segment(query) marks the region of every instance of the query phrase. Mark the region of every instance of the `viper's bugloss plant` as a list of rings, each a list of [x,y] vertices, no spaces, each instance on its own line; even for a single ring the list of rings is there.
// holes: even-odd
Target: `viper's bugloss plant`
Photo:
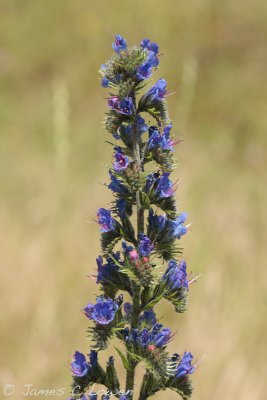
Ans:
[[[177,392],[185,400],[191,396],[192,388],[189,376],[196,369],[190,352],[170,355],[167,351],[167,345],[175,337],[170,329],[159,323],[154,310],[157,304],[164,299],[170,301],[178,314],[186,310],[189,287],[193,280],[188,278],[186,262],[181,259],[181,249],[178,244],[180,238],[188,232],[187,213],[178,211],[174,195],[178,186],[170,180],[170,174],[175,166],[174,147],[178,142],[171,135],[172,124],[169,118],[166,99],[167,85],[165,79],[160,79],[146,90],[147,81],[159,64],[159,46],[146,38],[141,42],[141,46],[129,49],[125,39],[117,35],[112,46],[115,52],[111,59],[101,66],[102,86],[109,90],[105,126],[115,141],[112,165],[109,171],[110,181],[107,186],[112,192],[115,198],[110,209],[99,208],[97,218],[100,229],[102,254],[96,259],[97,267],[96,281],[102,292],[93,303],[87,304],[83,309],[83,313],[91,322],[89,333],[91,341],[91,350],[88,356],[76,351],[71,366],[73,378],[72,389],[72,399],[100,399],[99,395],[91,389],[93,384],[103,384],[107,389],[101,399],[106,400],[113,396],[121,400],[130,400],[134,397],[144,400],[152,396],[157,392],[168,388]],[[122,346],[115,348],[117,355],[121,360],[126,371],[126,386],[122,387],[120,378],[117,373],[113,357],[109,357],[105,370],[98,362],[98,353],[106,348],[114,336],[122,342]],[[139,396],[135,392],[135,371],[138,364],[142,365],[145,370]],[[124,301],[122,292],[127,293],[131,301]]]

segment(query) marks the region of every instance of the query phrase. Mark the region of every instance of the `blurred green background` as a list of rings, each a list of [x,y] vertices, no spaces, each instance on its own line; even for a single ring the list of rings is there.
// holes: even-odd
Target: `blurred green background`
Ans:
[[[98,227],[92,222],[98,207],[107,205],[111,198],[103,183],[107,181],[107,166],[111,160],[111,147],[103,142],[110,139],[101,124],[106,107],[105,98],[107,92],[100,87],[98,68],[111,54],[111,44],[114,34],[119,33],[127,38],[129,45],[137,44],[146,36],[159,43],[162,54],[160,68],[154,79],[164,77],[172,94],[168,99],[175,137],[185,139],[176,149],[179,166],[175,173],[180,182],[177,194],[181,210],[187,210],[193,231],[182,240],[189,269],[202,276],[199,282],[191,287],[189,310],[183,315],[174,315],[173,308],[164,303],[158,309],[164,320],[177,334],[171,345],[172,351],[190,350],[200,360],[205,356],[193,378],[195,400],[263,400],[266,396],[264,376],[267,353],[266,345],[267,275],[265,262],[267,234],[266,204],[267,200],[266,64],[267,3],[256,0],[233,1],[199,0],[184,1],[170,0],[140,1],[0,0],[0,105],[1,275],[0,392],[6,383],[15,384],[16,389],[12,399],[21,399],[25,384],[33,384],[32,388],[66,388],[66,398],[71,379],[68,364],[75,349],[86,352],[90,344],[84,336],[88,323],[79,310],[88,302],[93,300],[98,288],[86,275],[95,271],[95,257],[99,254]],[[162,392],[154,399],[176,399],[178,395]],[[143,372],[141,366],[138,372],[139,378]]]

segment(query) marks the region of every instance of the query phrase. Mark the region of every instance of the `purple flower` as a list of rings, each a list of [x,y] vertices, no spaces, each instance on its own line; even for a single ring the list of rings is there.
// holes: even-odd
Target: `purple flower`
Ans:
[[[156,325],[157,323],[156,315],[152,308],[148,310],[145,310],[143,313],[139,318],[139,324],[143,324],[151,326],[151,327]]]
[[[101,232],[107,232],[114,231],[115,229],[115,225],[116,221],[112,218],[110,209],[109,211],[103,208],[100,208],[97,213],[98,223],[99,224],[101,228],[100,229]]]
[[[87,399],[86,395],[84,395],[78,400],[87,400]],[[68,398],[70,399],[66,399],[69,400],[77,400],[73,398]]]
[[[158,232],[162,231],[165,227],[168,220],[166,216],[166,215],[163,214],[158,216],[159,215],[155,215],[153,210],[151,209],[150,208],[149,213],[148,220],[150,228],[150,229],[155,231]]]
[[[127,49],[127,44],[125,39],[120,35],[116,35],[115,37],[115,41],[116,42],[112,43],[112,48],[113,48],[115,52],[120,53],[122,51]]]
[[[86,306],[83,310],[85,314],[90,320],[94,320],[97,323],[103,325],[110,324],[108,323],[112,322],[118,309],[118,305],[116,302],[109,298],[104,298],[103,296],[99,296],[98,298],[97,296],[97,302],[95,305],[90,303]]]
[[[148,129],[148,127],[145,122],[144,118],[141,117],[141,115],[138,115],[137,121],[137,125],[138,133],[141,135],[147,131]],[[124,131],[128,136],[132,135],[132,124],[127,124],[129,125],[124,126]]]
[[[133,329],[131,332],[127,327],[124,331],[124,336],[127,341],[134,342],[145,348],[150,349],[152,344],[152,347],[156,347],[160,348],[166,346],[173,336],[169,328],[162,328],[162,324],[155,324],[151,330],[151,327],[142,329],[143,330]]]
[[[172,196],[175,190],[175,188],[169,178],[170,173],[167,172],[163,173],[160,177],[160,174],[156,172],[157,173],[150,174],[147,176],[145,189],[152,201],[155,194],[157,198],[163,199],[161,198],[167,198]]]
[[[124,311],[126,315],[130,315],[132,312],[132,304],[128,302],[125,302],[124,305]]]
[[[153,209],[150,209],[148,219],[148,235],[154,243],[155,239],[163,243],[171,242],[175,239],[180,239],[182,235],[186,234],[189,228],[183,225],[186,219],[187,215],[186,213],[182,213],[174,220],[170,220],[164,215],[154,215]]]
[[[139,236],[140,240],[138,247],[138,251],[141,256],[144,257],[148,257],[153,250],[154,249],[154,245],[152,244],[150,239],[145,235],[141,233]]]
[[[113,168],[114,166],[115,171],[121,171],[125,170],[128,166],[130,162],[129,163],[129,158],[124,154],[121,148],[122,147],[117,146],[113,149],[115,150],[114,157]]]
[[[186,212],[182,212],[174,221],[170,221],[171,229],[172,233],[175,238],[180,239],[181,236],[186,234],[188,230],[188,229],[185,225],[184,227],[184,222],[185,222],[187,217],[187,213]]]
[[[151,344],[153,338],[151,334],[148,330],[149,329],[145,328],[139,333],[138,337],[138,341],[141,346],[146,347],[150,344]]]
[[[121,394],[119,398],[119,400],[129,400],[129,396],[125,393],[126,394]]]
[[[117,200],[116,203],[118,215],[121,217],[119,218],[124,218],[127,211],[128,205],[126,200],[121,198]]]
[[[140,44],[141,48],[146,49],[156,54],[158,54],[159,48],[159,46],[154,42],[152,42],[148,39],[143,39]]]
[[[167,91],[166,90],[166,83],[165,79],[159,79],[148,91],[142,98],[142,102],[152,103],[156,101],[160,101],[164,98]]]
[[[137,79],[141,81],[147,79],[151,76],[153,70],[153,66],[149,59],[149,57],[144,63],[137,67],[136,72]]]
[[[170,131],[172,127],[172,124],[168,124],[170,125],[165,126],[161,135],[159,131],[158,131],[156,127],[153,126],[149,128],[149,142],[148,147],[149,149],[160,148],[163,150],[168,150],[173,151],[174,147],[174,145],[178,142],[174,142],[170,137]]]
[[[123,253],[125,257],[130,258],[131,254],[131,253],[134,249],[133,246],[127,244],[127,242],[123,240],[122,243],[122,247]]]
[[[153,344],[158,347],[163,347],[167,345],[168,343],[172,338],[171,330],[168,328],[163,328],[162,331],[161,331],[155,336],[153,340]]]
[[[105,281],[107,281],[111,280],[114,273],[118,271],[118,267],[113,260],[109,257],[106,258],[107,263],[105,264],[103,263],[103,259],[100,255],[96,260],[98,267],[97,283],[105,283]],[[120,252],[118,252],[113,254],[114,259],[118,261],[120,260]]]
[[[104,77],[103,77],[101,81],[101,83],[102,87],[106,88],[109,87],[109,82],[110,82],[108,78]]]
[[[97,393],[93,392],[90,392],[89,395],[89,400],[97,400]]]
[[[163,174],[160,178],[157,187],[157,193],[159,193],[160,197],[163,198],[167,198],[172,196],[174,192],[175,188],[174,188],[172,183],[170,179],[169,178],[170,173],[166,172],[167,173],[163,173]]]
[[[141,81],[149,78],[151,75],[154,67],[158,66],[159,63],[157,55],[153,52],[149,52],[147,58],[141,65],[137,67],[136,72],[137,79]]]
[[[185,352],[179,364],[178,365],[176,372],[176,378],[180,378],[185,376],[189,374],[191,374],[195,371],[195,367],[191,365],[193,358],[193,357],[191,353],[189,352]]]
[[[123,99],[121,99],[117,96],[113,96],[108,99],[108,106],[112,109],[116,111],[121,114],[128,115],[132,115],[134,111],[134,105],[131,97],[127,97]]]
[[[180,288],[184,288],[188,289],[188,283],[186,267],[186,263],[183,259],[178,263],[174,260],[170,260],[168,264],[168,267],[162,278],[162,280],[166,282],[169,288],[173,291],[174,291]]]
[[[72,371],[73,375],[80,377],[82,377],[86,375],[89,369],[89,365],[86,361],[85,355],[79,352],[77,350],[74,355],[73,360],[71,364]]]
[[[137,123],[138,133],[141,135],[148,130],[148,127],[145,122],[145,119],[143,118],[139,115],[138,114]]]

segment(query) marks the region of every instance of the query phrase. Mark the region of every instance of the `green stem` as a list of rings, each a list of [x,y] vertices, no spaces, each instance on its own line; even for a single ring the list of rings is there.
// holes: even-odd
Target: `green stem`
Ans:
[[[135,329],[138,325],[138,321],[140,313],[140,301],[141,287],[137,282],[132,282],[133,296],[132,294],[133,307],[131,323],[131,329]],[[132,391],[131,399],[133,397],[133,393],[135,381],[135,370],[137,363],[128,352],[128,357],[129,369],[127,370],[126,381],[126,391]],[[138,132],[137,119],[133,127],[133,152],[134,160],[137,164],[138,172],[140,172],[142,168],[141,162]],[[136,193],[136,201],[137,223],[137,241],[140,233],[143,233],[144,229],[144,211],[141,204],[140,197],[140,192],[139,189]],[[133,100],[135,104],[135,97],[133,94]]]

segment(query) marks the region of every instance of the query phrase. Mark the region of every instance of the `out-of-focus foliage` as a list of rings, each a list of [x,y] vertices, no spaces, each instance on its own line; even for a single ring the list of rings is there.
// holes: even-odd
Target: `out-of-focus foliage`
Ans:
[[[182,189],[179,193],[181,210],[186,205],[193,228],[184,255],[192,269],[202,275],[197,290],[191,289],[190,313],[180,316],[178,326],[171,320],[166,322],[180,337],[180,341],[201,359],[203,352],[207,355],[195,376],[195,399],[263,400],[265,394],[266,324],[267,285],[266,258],[267,225],[266,152],[267,145],[266,118],[267,85],[264,81],[266,66],[267,4],[258,0],[230,1],[145,1],[126,2],[112,0],[105,2],[59,0],[55,1],[3,0],[0,5],[0,189],[1,278],[0,285],[2,303],[0,340],[1,346],[0,384],[13,383],[17,386],[13,399],[20,399],[25,384],[32,383],[34,388],[69,388],[67,365],[74,349],[84,343],[83,333],[87,323],[76,312],[83,307],[86,293],[90,302],[95,286],[85,275],[95,272],[95,259],[99,251],[97,226],[93,222],[96,209],[112,198],[103,184],[111,149],[102,142],[111,139],[100,124],[106,102],[101,100],[98,71],[99,65],[108,53],[111,40],[116,33],[123,34],[133,44],[146,37],[156,40],[166,53],[165,60],[155,78],[167,78],[170,93],[175,92],[168,100],[177,138],[185,140],[177,147],[176,154],[180,165],[176,173]],[[162,305],[162,314],[171,316],[172,306]],[[178,397],[168,391],[168,399]],[[173,347],[172,351],[184,351]]]

